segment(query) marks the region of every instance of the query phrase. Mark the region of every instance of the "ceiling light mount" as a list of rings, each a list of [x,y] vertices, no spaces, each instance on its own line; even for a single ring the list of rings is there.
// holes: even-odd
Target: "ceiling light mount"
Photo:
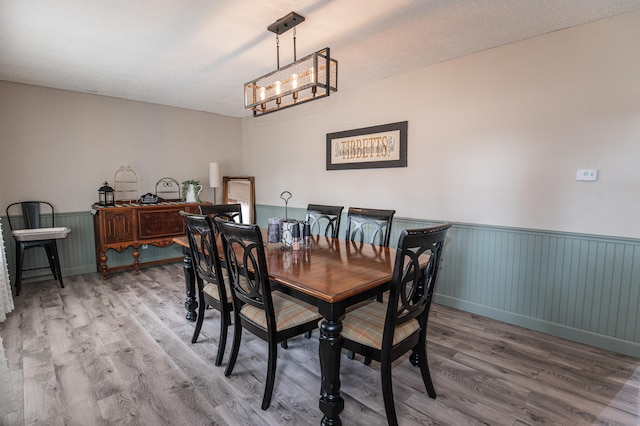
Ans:
[[[245,108],[252,110],[255,117],[328,96],[333,92],[337,91],[337,61],[330,58],[330,51],[328,47],[297,60],[296,55],[296,34],[295,27],[306,19],[293,11],[278,20],[266,29],[276,34],[277,62],[277,70],[244,84],[245,100]],[[294,30],[294,62],[281,68],[279,62],[279,35],[293,28]]]
[[[293,28],[299,24],[305,21],[304,17],[294,12],[292,12],[287,15],[279,19],[274,23],[267,27],[268,30],[278,35],[282,34]]]

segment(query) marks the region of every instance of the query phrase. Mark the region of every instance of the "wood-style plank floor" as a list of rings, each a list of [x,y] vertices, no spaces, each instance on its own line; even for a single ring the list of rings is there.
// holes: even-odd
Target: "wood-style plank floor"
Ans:
[[[318,361],[318,331],[308,340],[301,337],[289,341],[289,350],[279,348],[277,376],[271,408],[264,412],[260,408],[265,376],[267,344],[245,333],[233,376],[223,377],[230,346],[221,367],[214,366],[219,327],[218,312],[208,309],[199,343],[190,344],[194,323],[185,321],[183,271],[180,263],[144,268],[138,276],[129,271],[113,273],[106,283],[98,273],[66,277],[64,290],[55,281],[25,282],[20,296],[15,299],[16,308],[0,326],[0,425],[319,425],[322,416],[318,408],[320,372]],[[398,416],[401,425],[437,424],[460,425],[608,424],[640,425],[640,359],[607,352],[434,304],[428,330],[428,353],[437,399],[427,398],[418,370],[403,357],[394,364],[393,379]],[[377,362],[365,367],[360,358],[350,360],[343,356],[341,374],[345,410],[341,417],[344,425],[381,425],[386,423]]]

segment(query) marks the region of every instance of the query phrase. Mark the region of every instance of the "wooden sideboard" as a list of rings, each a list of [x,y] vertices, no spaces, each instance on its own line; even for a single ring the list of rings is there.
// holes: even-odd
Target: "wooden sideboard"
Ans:
[[[185,234],[184,222],[179,212],[183,210],[190,213],[199,213],[199,206],[207,203],[160,202],[152,205],[145,205],[128,203],[124,204],[118,204],[114,207],[101,207],[94,204],[92,210],[94,221],[94,229],[97,271],[102,273],[104,281],[108,278],[107,258],[106,253],[109,248],[121,253],[129,247],[133,247],[133,264],[111,268],[115,270],[133,267],[138,275],[140,266],[164,262],[180,260],[179,258],[139,263],[139,249],[141,245],[149,244],[159,247],[166,247],[173,244],[173,238]]]

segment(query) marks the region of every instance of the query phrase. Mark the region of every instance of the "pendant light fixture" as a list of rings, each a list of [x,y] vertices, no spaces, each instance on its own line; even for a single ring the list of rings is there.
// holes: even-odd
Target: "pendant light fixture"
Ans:
[[[331,92],[337,91],[337,61],[330,58],[330,51],[328,47],[296,60],[296,26],[306,19],[294,11],[278,20],[266,29],[276,34],[277,66],[276,70],[244,84],[245,108],[252,110],[254,116],[259,116],[293,106],[329,96]],[[279,47],[279,35],[293,28],[294,62],[280,68]]]

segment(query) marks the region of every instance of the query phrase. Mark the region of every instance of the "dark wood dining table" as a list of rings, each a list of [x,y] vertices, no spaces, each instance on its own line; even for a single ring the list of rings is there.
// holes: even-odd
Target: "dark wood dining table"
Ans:
[[[340,414],[344,407],[344,401],[340,394],[340,371],[342,340],[342,319],[348,307],[373,297],[379,292],[387,289],[391,280],[395,257],[395,249],[319,236],[312,236],[311,248],[294,251],[278,243],[267,243],[265,253],[272,285],[300,299],[317,306],[319,312],[324,318],[320,326],[319,355],[321,370],[321,392],[319,407],[323,413],[322,425],[341,425]],[[185,258],[185,275],[187,282],[187,299],[195,302],[195,283],[192,271],[187,271],[189,264]],[[186,237],[178,237],[174,241],[183,247],[188,247]],[[197,309],[197,302],[189,304],[188,309]]]

